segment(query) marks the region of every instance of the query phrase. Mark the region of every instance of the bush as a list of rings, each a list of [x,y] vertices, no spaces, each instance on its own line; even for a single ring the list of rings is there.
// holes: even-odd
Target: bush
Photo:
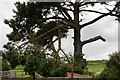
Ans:
[[[50,70],[51,77],[66,77],[66,74],[67,70],[63,69],[65,68],[59,67],[55,69],[54,68],[51,72]]]
[[[88,72],[87,69],[86,65],[87,67],[87,63],[86,59],[83,58],[84,54],[79,53],[75,53],[74,57],[75,55],[74,62],[74,72],[80,74],[85,74],[83,73]]]
[[[43,76],[46,77],[50,77],[51,75],[51,70],[55,69],[55,60],[51,58],[46,58],[48,59],[44,59],[40,64],[38,69],[36,70],[37,72],[38,73]]]
[[[111,78],[111,79],[115,78],[119,78],[120,80],[120,53],[112,53],[114,54],[110,55],[110,59],[107,63],[107,68],[98,76],[97,77],[97,78],[101,78],[105,80],[107,80]]]
[[[9,71],[11,69],[10,66],[7,62],[7,60],[3,60],[2,63],[2,71]]]
[[[68,64],[63,64],[57,68],[55,68],[50,71],[51,77],[66,77],[67,76],[66,73],[71,71],[71,66]]]

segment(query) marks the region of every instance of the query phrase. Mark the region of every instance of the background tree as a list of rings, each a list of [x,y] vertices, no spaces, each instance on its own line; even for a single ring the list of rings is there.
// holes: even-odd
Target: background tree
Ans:
[[[3,57],[1,57],[0,58],[1,67],[0,65],[1,69],[1,71],[8,71],[12,68],[11,67],[7,59]],[[0,50],[0,52],[1,56],[5,53],[4,51]]]
[[[2,59],[2,71],[8,71],[12,68],[11,67],[8,63],[6,59]]]
[[[7,43],[7,44],[2,47],[6,48],[6,50],[2,55],[3,59],[7,60],[9,62],[12,69],[16,67],[18,65],[19,65],[20,60],[19,62],[19,60],[21,56],[19,56],[20,54],[20,52],[16,51],[15,48],[15,44],[10,42]]]

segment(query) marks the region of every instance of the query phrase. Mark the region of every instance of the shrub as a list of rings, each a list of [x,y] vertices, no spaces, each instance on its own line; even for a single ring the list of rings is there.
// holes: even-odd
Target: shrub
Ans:
[[[2,63],[2,71],[9,71],[11,69],[10,66],[7,62],[7,60],[3,60]]]
[[[55,69],[54,68],[51,72],[50,70],[51,77],[66,77],[66,74],[67,70],[63,69],[65,68],[59,67]]]
[[[41,75],[45,77],[50,77],[51,75],[51,73],[50,73],[52,69],[55,69],[55,60],[51,58],[46,58],[48,59],[44,59],[40,64],[38,67],[39,67],[37,70],[37,72]]]
[[[112,53],[114,54],[110,55],[110,59],[107,63],[107,68],[98,76],[97,77],[97,78],[101,78],[105,80],[107,80],[111,78],[111,79],[115,78],[119,78],[120,80],[120,53]]]
[[[87,63],[86,59],[83,58],[84,54],[78,53],[77,53],[73,56],[75,56],[74,61],[74,71],[75,73],[84,74],[86,72],[88,72],[87,69],[86,65],[87,67]]]
[[[68,64],[63,64],[57,68],[55,68],[50,71],[51,77],[66,77],[67,76],[66,73],[71,71],[71,66]]]

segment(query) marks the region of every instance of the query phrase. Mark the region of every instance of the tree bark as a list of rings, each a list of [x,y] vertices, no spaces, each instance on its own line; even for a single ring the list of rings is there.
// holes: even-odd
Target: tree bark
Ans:
[[[81,38],[81,34],[80,33],[81,29],[79,25],[79,3],[77,2],[75,2],[74,7],[74,21],[75,25],[74,32],[74,59],[75,61],[77,57],[78,59],[77,55],[79,54],[82,54],[82,47]]]
[[[75,28],[74,31],[74,54],[77,53],[82,53],[82,43],[80,39],[81,35],[80,34],[80,29],[76,30]]]

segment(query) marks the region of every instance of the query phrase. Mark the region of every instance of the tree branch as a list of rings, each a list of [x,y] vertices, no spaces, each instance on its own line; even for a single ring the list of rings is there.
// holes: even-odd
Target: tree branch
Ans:
[[[61,21],[65,24],[71,26],[69,27],[75,28],[75,26],[76,26],[74,22],[66,19],[64,19]]]
[[[113,14],[112,12],[114,12],[120,3],[120,1],[118,2],[117,3],[113,9],[112,11],[111,9],[109,13],[102,13],[97,11],[85,10],[82,11],[86,11],[98,13],[103,14],[101,15],[100,16],[96,18],[91,21],[88,22],[81,25],[80,25],[82,28],[88,25],[92,24],[97,21],[104,17],[109,15],[117,17],[120,17],[120,15]]]
[[[118,2],[117,3],[113,9],[112,11],[111,9],[111,12],[115,11],[118,6],[119,6],[120,2],[120,1]]]
[[[61,31],[59,27],[60,26],[59,21],[59,19],[56,23],[58,28],[58,53],[61,48]]]
[[[70,27],[75,28],[75,25],[73,21],[71,20],[60,17],[52,16],[54,17],[50,17],[45,19],[39,22],[41,23],[47,21],[45,20],[54,19],[61,19],[62,22],[67,25],[72,26]]]
[[[99,36],[96,36],[96,37],[83,41],[82,40],[82,45],[92,42],[93,42],[100,39],[104,42],[106,41],[103,37]]]
[[[57,37],[55,40],[50,42],[44,50],[43,48],[43,53],[48,47],[49,49],[51,45],[52,46],[54,42],[55,42],[59,39]]]
[[[97,21],[106,16],[110,15],[110,13],[105,13],[107,14],[100,15],[100,16],[96,18],[91,21],[88,22],[81,25],[80,24],[81,28],[82,28],[88,25],[92,24]]]
[[[94,3],[101,3],[99,2],[84,2],[86,3],[81,4],[83,3],[79,4],[79,7],[83,6]]]
[[[84,11],[97,13],[101,14],[105,14],[107,13],[98,12],[100,11],[88,10],[78,10],[80,11]]]
[[[61,13],[66,20],[67,18],[65,14],[64,14],[62,10],[58,7],[58,9]]]
[[[62,10],[69,19],[72,20],[72,18],[64,8],[60,5],[57,6],[57,7]]]

